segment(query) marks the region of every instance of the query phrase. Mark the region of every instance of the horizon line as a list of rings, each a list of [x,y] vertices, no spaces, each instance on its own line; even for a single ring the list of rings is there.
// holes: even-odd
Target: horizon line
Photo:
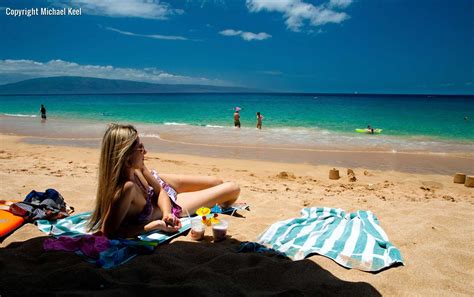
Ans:
[[[299,95],[308,96],[312,95],[329,96],[381,96],[379,95],[388,96],[393,96],[432,97],[447,97],[451,96],[460,97],[474,97],[474,94],[447,94],[425,93],[353,93],[325,92],[303,92],[279,91],[257,92],[224,92],[217,91],[213,92],[137,92],[97,93],[30,93],[0,94],[0,96],[49,96],[72,95],[82,96],[87,95],[108,95],[106,96],[115,95],[180,95],[185,94],[190,95],[209,94],[207,95],[224,94],[256,95]]]

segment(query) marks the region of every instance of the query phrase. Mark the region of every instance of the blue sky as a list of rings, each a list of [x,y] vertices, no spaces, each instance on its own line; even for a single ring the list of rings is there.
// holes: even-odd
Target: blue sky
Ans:
[[[474,94],[474,0],[443,1],[435,0],[331,0],[321,1],[299,0],[182,0],[156,1],[126,0],[108,1],[104,0],[42,1],[0,0],[0,84],[36,77],[71,75],[165,83],[207,84],[251,87],[264,90],[289,92]],[[46,8],[57,8],[82,7],[82,16],[12,16],[13,9]]]

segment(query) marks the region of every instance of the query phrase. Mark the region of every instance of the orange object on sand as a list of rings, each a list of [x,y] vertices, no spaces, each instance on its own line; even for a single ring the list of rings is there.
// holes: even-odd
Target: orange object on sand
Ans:
[[[14,215],[8,211],[4,210],[0,210],[0,238],[2,238],[9,234],[18,228],[24,223],[24,219],[22,217]]]

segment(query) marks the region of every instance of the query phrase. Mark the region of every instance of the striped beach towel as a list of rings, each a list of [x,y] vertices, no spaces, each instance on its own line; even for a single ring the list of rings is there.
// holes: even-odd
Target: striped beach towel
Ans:
[[[56,237],[61,236],[75,236],[89,234],[91,233],[87,231],[87,225],[91,212],[85,212],[52,222],[45,220],[40,220],[36,221],[37,227],[43,232]],[[180,219],[182,226],[178,232],[173,234],[166,233],[162,233],[158,231],[154,231],[138,236],[139,239],[143,241],[152,242],[159,244],[179,235],[191,228],[190,218],[182,218]]]
[[[302,217],[282,221],[275,223],[260,236],[257,242],[284,254],[293,260],[301,260],[311,254],[316,253],[327,257],[345,267],[374,272],[398,263],[403,264],[400,251],[390,243],[386,234],[380,226],[377,218],[371,211],[359,211],[352,213],[347,213],[341,209],[329,208],[305,208],[301,211]]]
[[[107,244],[104,250],[96,251],[99,257],[89,257],[81,250],[76,250],[76,254],[82,257],[88,262],[92,263],[100,267],[107,269],[116,267],[129,261],[139,254],[152,252],[156,246],[173,238],[188,230],[191,226],[189,218],[181,218],[182,228],[176,233],[170,234],[154,231],[138,236],[138,239],[107,239]],[[91,236],[87,229],[87,225],[91,212],[82,213],[52,222],[45,220],[39,220],[35,222],[38,228],[42,231],[57,238],[65,236],[84,239]],[[47,238],[43,244],[44,250],[65,250],[62,248],[52,248]],[[90,238],[85,241],[89,242]],[[52,245],[57,247],[57,244]]]

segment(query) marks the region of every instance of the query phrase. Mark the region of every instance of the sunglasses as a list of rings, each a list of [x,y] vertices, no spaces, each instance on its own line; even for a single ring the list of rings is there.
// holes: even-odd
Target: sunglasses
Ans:
[[[143,144],[140,144],[138,148],[134,149],[134,151],[140,151],[140,153],[144,153],[145,152],[145,148]]]

